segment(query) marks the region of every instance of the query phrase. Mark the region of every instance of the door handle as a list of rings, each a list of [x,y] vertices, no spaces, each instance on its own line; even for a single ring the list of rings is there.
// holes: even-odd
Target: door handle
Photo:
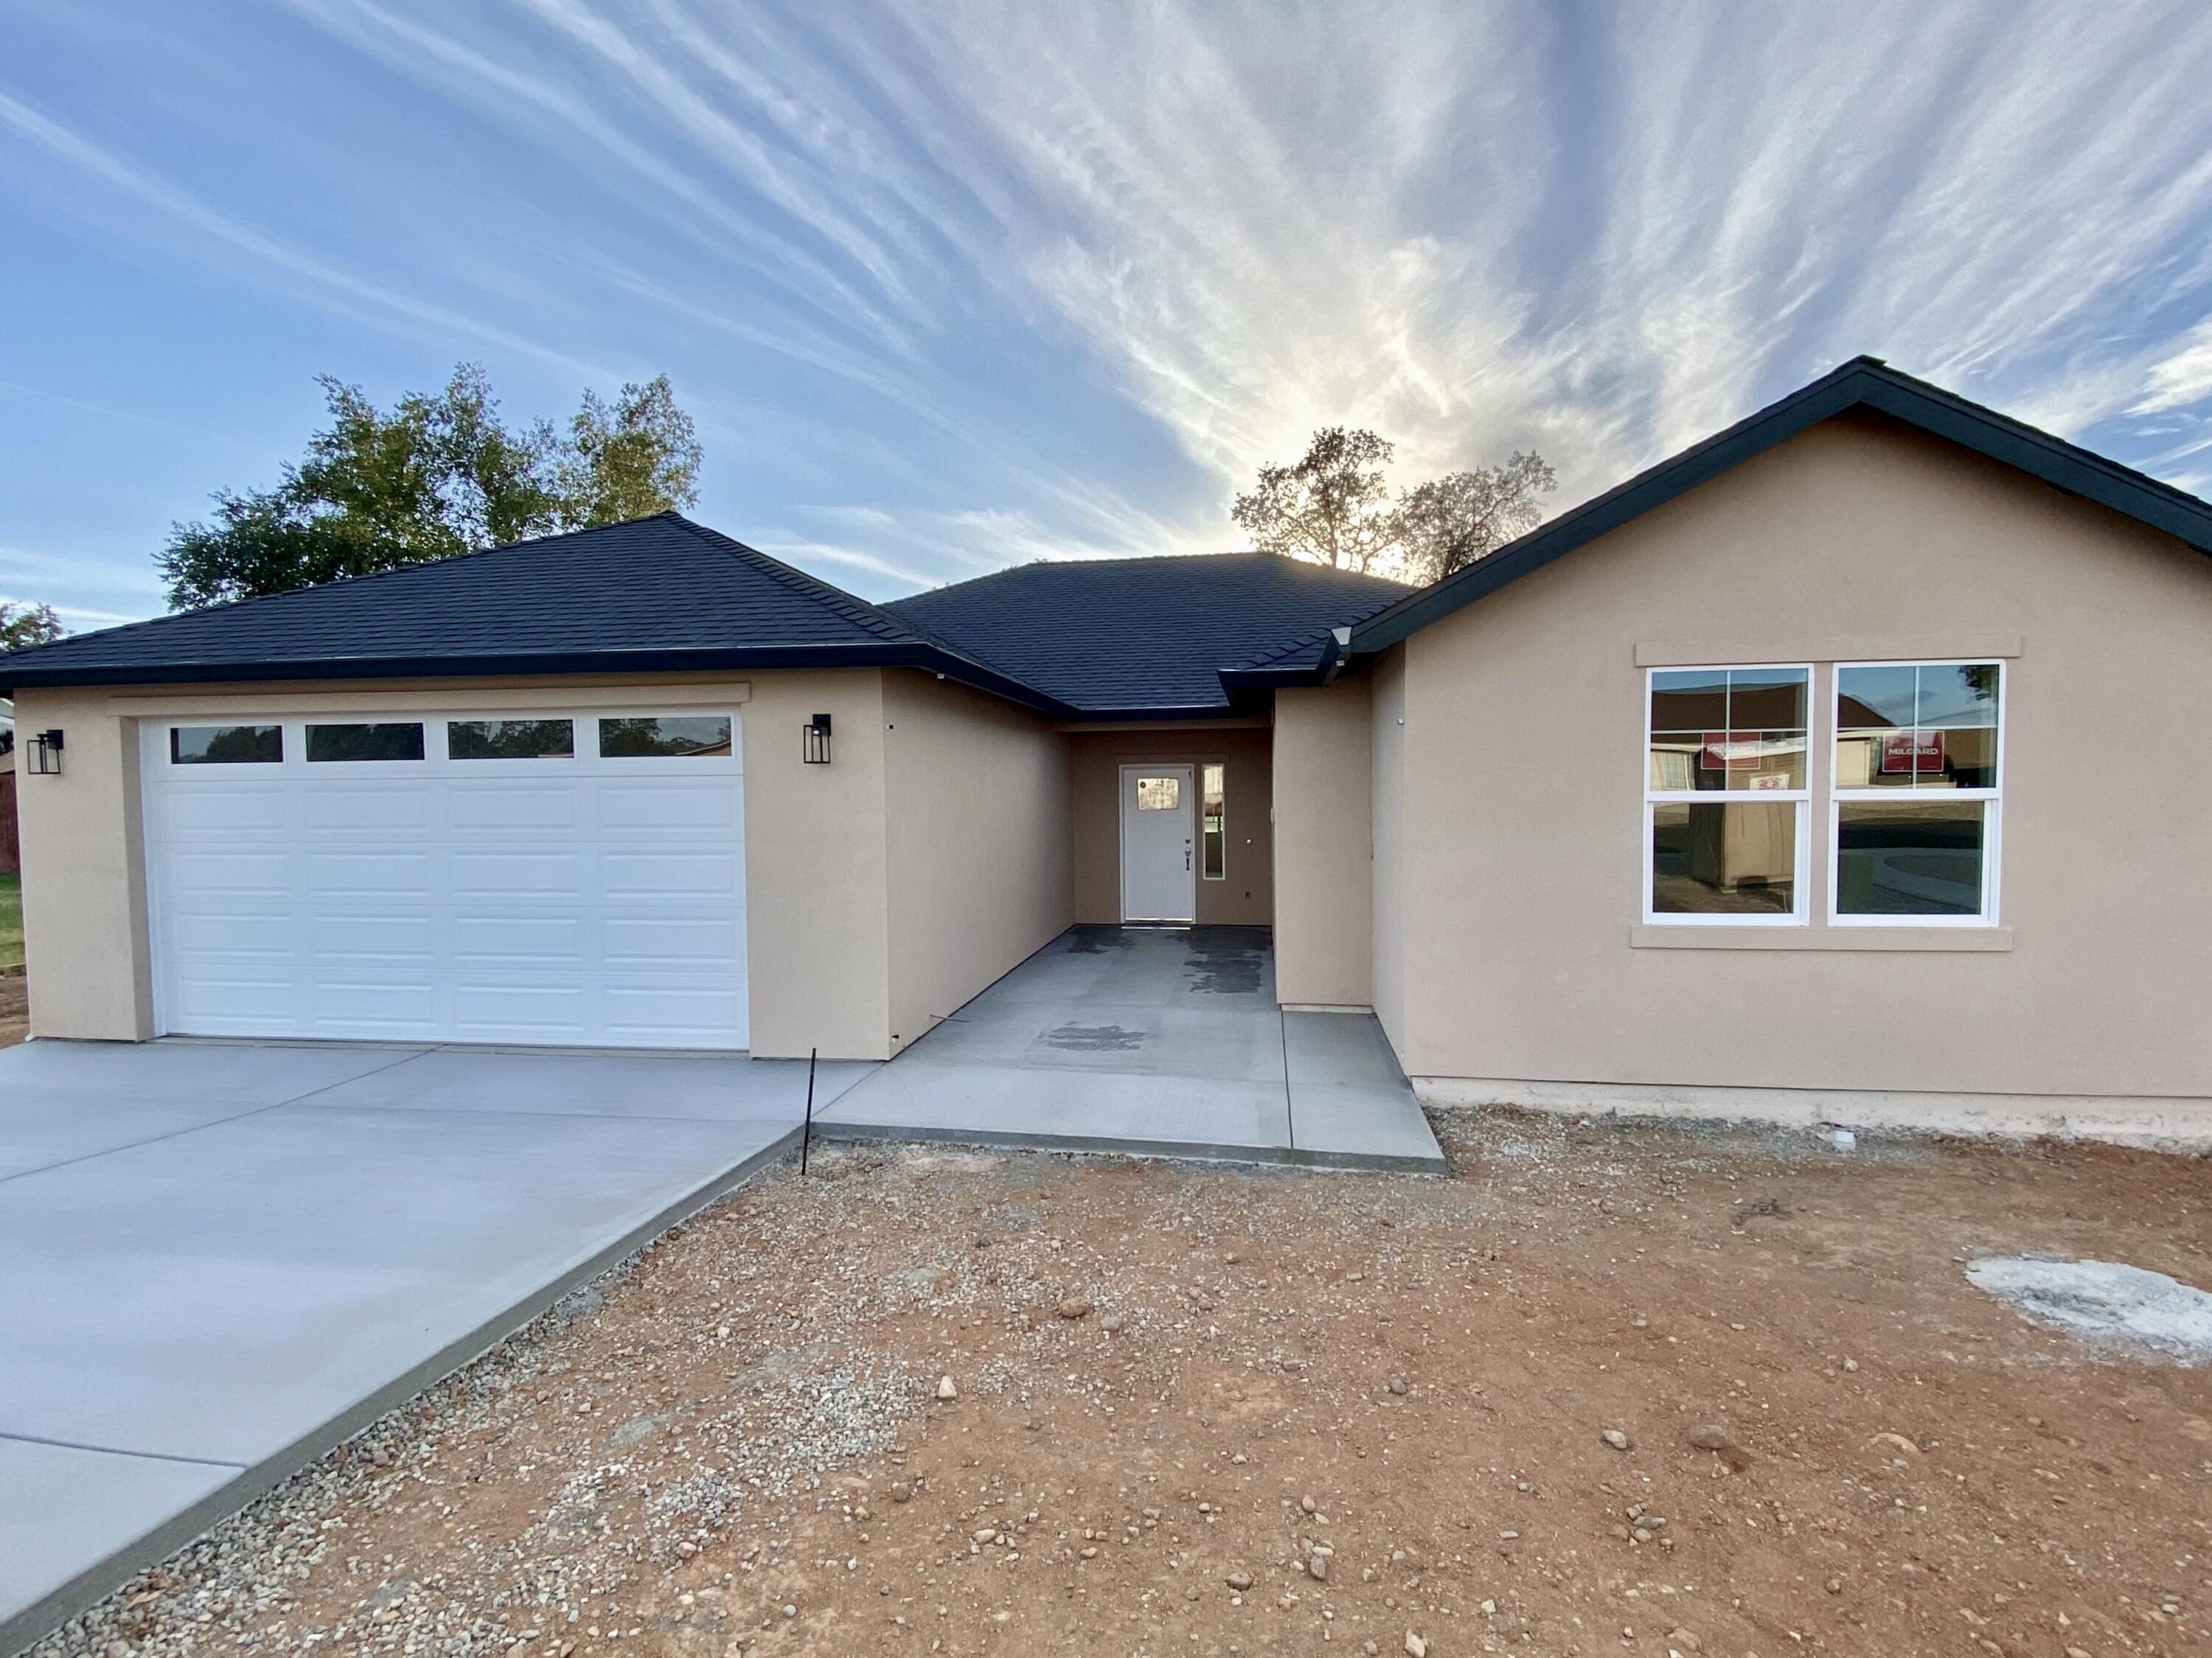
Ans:
[[[1185,845],[1185,865],[1187,872],[1192,866],[1192,841],[1187,836]]]

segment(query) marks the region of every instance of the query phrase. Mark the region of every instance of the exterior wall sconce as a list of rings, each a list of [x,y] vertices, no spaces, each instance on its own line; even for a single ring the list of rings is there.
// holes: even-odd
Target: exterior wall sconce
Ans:
[[[59,775],[63,769],[64,732],[58,728],[35,733],[31,739],[29,771],[34,774]]]
[[[826,713],[816,713],[803,731],[803,761],[809,764],[829,764],[831,758],[831,715]]]

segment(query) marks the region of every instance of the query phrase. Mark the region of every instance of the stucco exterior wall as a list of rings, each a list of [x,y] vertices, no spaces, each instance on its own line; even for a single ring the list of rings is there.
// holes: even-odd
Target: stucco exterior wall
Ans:
[[[1364,1006],[1372,1002],[1371,947],[1373,929],[1372,710],[1369,681],[1363,677],[1319,688],[1280,690],[1275,699],[1273,753],[1277,992],[1279,1001],[1292,1005]]]
[[[34,1036],[141,1041],[153,1034],[135,719],[115,713],[100,691],[25,690],[14,699],[19,733],[58,729],[65,734],[61,775],[20,776],[17,803],[31,1028]]]
[[[16,700],[21,729],[66,731],[63,776],[23,780],[21,807],[27,948],[33,1035],[137,1041],[154,1035],[137,763],[138,720],[255,714],[499,712],[561,706],[627,707],[725,701],[740,708],[744,752],[751,1052],[882,1059],[890,1053],[890,951],[882,675],[875,670],[775,672],[745,677],[643,676],[130,688],[22,692]],[[815,711],[831,712],[836,724],[836,762],[825,768],[802,764],[799,728]]]
[[[1370,673],[1370,722],[1373,742],[1370,831],[1373,858],[1372,927],[1370,955],[1374,1010],[1379,1023],[1397,1048],[1402,1065],[1409,1048],[1405,996],[1406,954],[1406,823],[1407,781],[1406,653],[1401,646],[1384,654]]]
[[[1224,764],[1224,788],[1225,851],[1224,879],[1197,881],[1196,921],[1202,925],[1271,925],[1274,915],[1271,732],[1262,726],[1186,726],[1071,733],[1074,919],[1084,923],[1117,924],[1121,918],[1120,847],[1120,767],[1126,763]]]
[[[2212,1028],[2200,1005],[2212,961],[2212,774],[2197,762],[2212,692],[2212,558],[1936,440],[1863,415],[1826,422],[1412,637],[1376,679],[1376,1003],[1410,1075],[1592,1084],[2186,1099],[2212,1096]],[[1826,760],[1814,770],[1811,926],[1750,932],[1641,927],[1643,670],[1644,664],[1814,662],[1817,749],[1832,722],[1833,661],[2002,654],[2007,662],[2000,930],[1973,932],[1826,927]],[[1391,756],[1393,683],[1403,684],[1402,762]],[[1389,866],[1402,836],[1402,904]]]
[[[1066,927],[1072,920],[1069,758],[1065,740],[1048,725],[1012,705],[916,671],[890,671],[883,681],[890,926],[890,1049],[897,1052]]]

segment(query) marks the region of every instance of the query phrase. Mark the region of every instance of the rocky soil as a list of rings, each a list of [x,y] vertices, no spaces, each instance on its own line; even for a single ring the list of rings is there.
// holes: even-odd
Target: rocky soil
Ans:
[[[40,1658],[88,1654],[740,1655],[767,1654],[1756,1654],[2144,1655],[2203,1651],[2212,1594],[2212,1371],[2088,1355],[1968,1284],[1964,1266],[1984,1252],[2049,1251],[2131,1263],[2205,1285],[2212,1173],[2203,1163],[2107,1150],[1881,1145],[1494,1115],[1440,1118],[1452,1178],[1316,1175],[912,1148],[841,1151],[765,1176],[37,1649]]]

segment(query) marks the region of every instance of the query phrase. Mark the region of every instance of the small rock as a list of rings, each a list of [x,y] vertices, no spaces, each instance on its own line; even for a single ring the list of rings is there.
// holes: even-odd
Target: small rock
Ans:
[[[1092,1311],[1092,1303],[1080,1297],[1071,1297],[1065,1299],[1059,1304],[1058,1312],[1061,1318],[1071,1321],[1083,1319]]]
[[[1893,1432],[1884,1432],[1875,1435],[1871,1442],[1887,1444],[1906,1455],[1916,1457],[1922,1455],[1922,1450],[1917,1442],[1905,1436]]]
[[[1685,1629],[1675,1629],[1668,1632],[1666,1637],[1668,1642],[1687,1652],[1694,1654],[1703,1649],[1701,1640],[1693,1631]]]
[[[1616,1450],[1625,1452],[1630,1448],[1630,1441],[1626,1433],[1615,1428],[1609,1427],[1601,1430],[1601,1436],[1604,1442]]]
[[[787,1603],[781,1607],[781,1614],[786,1619],[794,1619],[797,1614],[797,1608],[795,1604]]]
[[[998,1536],[997,1531],[991,1527],[983,1527],[974,1531],[971,1534],[973,1540],[979,1545],[987,1545],[995,1540]]]
[[[890,1495],[894,1502],[902,1503],[909,1501],[913,1494],[913,1487],[909,1483],[903,1481],[893,1482],[890,1487]]]
[[[1119,1315],[1109,1314],[1101,1319],[1100,1328],[1109,1333],[1118,1333],[1123,1327],[1123,1321]]]
[[[1315,1581],[1326,1581],[1328,1557],[1317,1553],[1310,1557],[1306,1562],[1306,1571]]]
[[[1250,1589],[1255,1580],[1249,1573],[1240,1570],[1229,1574],[1224,1580],[1229,1587],[1240,1593]]]
[[[953,1379],[949,1374],[942,1376],[938,1386],[936,1396],[940,1401],[949,1401],[957,1398],[957,1390]]]
[[[1310,1515],[1317,1511],[1317,1504],[1316,1499],[1310,1495],[1301,1497],[1299,1506],[1303,1512]]]
[[[1393,1395],[1404,1396],[1407,1392],[1407,1386],[1403,1379],[1393,1377],[1388,1384],[1389,1390]]]
[[[1404,1652],[1411,1658],[1426,1658],[1427,1643],[1422,1637],[1409,1631],[1404,1637]]]
[[[1855,1359],[1846,1357],[1844,1361],[1843,1368],[1846,1372],[1856,1373],[1860,1367]]]
[[[1844,1583],[1840,1576],[1831,1576],[1826,1581],[1825,1586],[1827,1593],[1831,1594],[1840,1594],[1844,1588]]]
[[[1731,1443],[1732,1440],[1726,1428],[1720,1424],[1711,1422],[1700,1422],[1692,1424],[1687,1431],[1687,1442],[1692,1448],[1706,1451],[1717,1452]]]

